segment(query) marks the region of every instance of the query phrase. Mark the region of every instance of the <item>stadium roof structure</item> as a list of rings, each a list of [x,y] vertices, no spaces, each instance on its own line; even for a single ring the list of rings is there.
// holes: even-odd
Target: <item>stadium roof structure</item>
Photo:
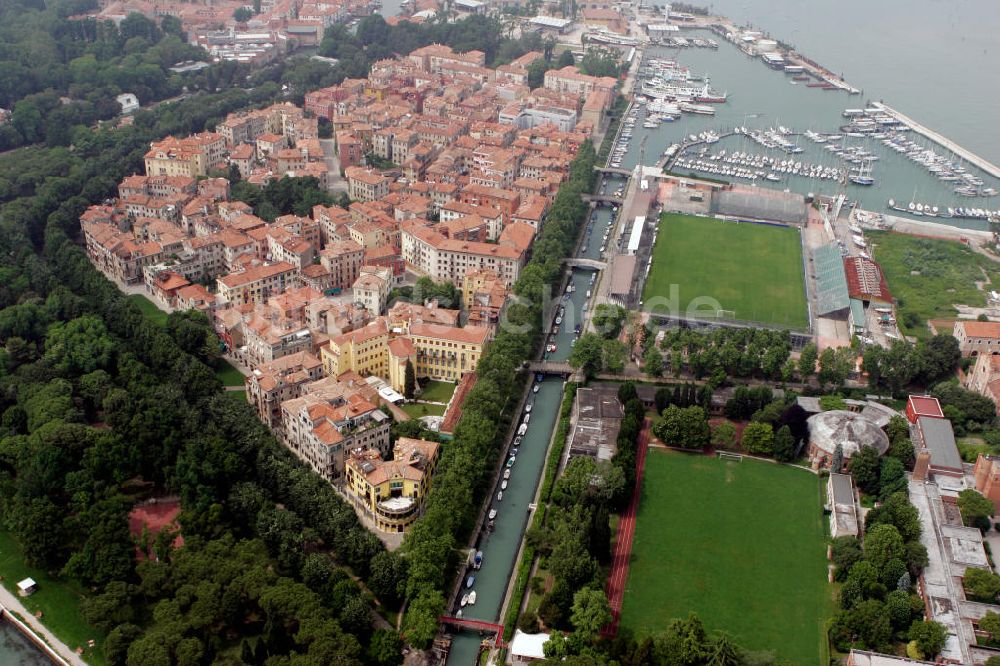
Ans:
[[[789,224],[803,224],[807,218],[807,208],[803,197],[797,194],[771,191],[729,190],[721,190],[714,193],[711,206],[713,214],[736,218],[779,222]]]
[[[813,269],[815,273],[817,312],[817,316],[824,316],[847,309],[850,304],[850,296],[844,263],[838,243],[832,242],[815,249],[813,253]]]
[[[844,267],[847,278],[849,292],[852,297],[868,302],[873,301],[887,304],[892,302],[892,297],[885,278],[878,264],[873,260],[859,256],[844,258]]]

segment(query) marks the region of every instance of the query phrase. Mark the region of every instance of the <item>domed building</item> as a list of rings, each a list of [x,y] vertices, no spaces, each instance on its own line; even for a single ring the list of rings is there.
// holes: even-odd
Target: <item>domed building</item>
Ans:
[[[844,464],[848,462],[852,456],[858,452],[862,446],[870,446],[876,449],[880,456],[885,454],[890,444],[888,437],[876,422],[859,413],[842,410],[830,410],[813,415],[807,421],[809,432],[808,457],[814,468],[829,468],[838,444],[842,447]]]

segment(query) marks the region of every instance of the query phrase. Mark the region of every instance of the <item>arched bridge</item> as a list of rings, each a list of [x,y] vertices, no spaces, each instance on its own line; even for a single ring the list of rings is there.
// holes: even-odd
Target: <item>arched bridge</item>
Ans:
[[[613,167],[603,167],[594,165],[594,170],[601,173],[619,175],[629,177],[633,174],[632,170],[628,169]]]
[[[477,631],[495,633],[494,645],[498,648],[506,647],[503,641],[504,625],[479,620],[460,618],[448,615],[443,615],[439,617],[439,623]]]
[[[607,268],[607,263],[602,261],[591,259],[572,257],[574,258],[565,258],[563,261],[564,264],[571,267],[586,268],[597,270],[603,270]]]

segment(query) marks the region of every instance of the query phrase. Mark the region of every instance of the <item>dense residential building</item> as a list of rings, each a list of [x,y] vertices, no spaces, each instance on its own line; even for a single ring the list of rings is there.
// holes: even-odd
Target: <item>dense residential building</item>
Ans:
[[[374,315],[380,315],[384,311],[393,282],[393,274],[389,268],[374,266],[363,266],[358,277],[352,286],[354,301],[361,304]]]
[[[498,324],[508,296],[508,289],[498,274],[490,270],[477,270],[468,272],[464,276],[462,284],[462,302],[468,313],[468,324],[483,326],[494,326]]]
[[[246,379],[247,394],[248,400],[255,408],[261,421],[270,428],[275,429],[281,425],[281,403],[300,396],[302,390],[302,386],[322,378],[322,366],[318,358],[308,352],[301,351],[258,366]]]
[[[379,451],[372,449],[359,450],[352,452],[346,464],[347,474],[347,485],[354,503],[362,508],[374,523],[377,529],[388,532],[402,532],[419,517],[423,500],[429,489],[439,456],[439,444],[425,440],[402,437],[395,443],[392,460],[384,460]]]
[[[224,302],[238,304],[255,303],[262,302],[272,295],[283,292],[287,287],[294,285],[295,281],[296,270],[294,266],[285,262],[249,267],[239,272],[231,273],[219,278],[217,282],[219,298]]]
[[[169,137],[157,142],[152,142],[150,150],[144,155],[146,176],[179,176],[193,178],[207,175],[209,169],[220,168],[225,164],[225,154],[226,143],[224,137],[220,134],[205,132],[181,139]]]
[[[618,82],[612,77],[595,77],[583,74],[573,64],[559,69],[548,70],[545,74],[544,85],[546,89],[579,97],[585,97],[595,90],[613,90]]]
[[[409,268],[439,281],[448,281],[460,287],[467,273],[485,269],[495,272],[508,287],[514,283],[527,260],[527,252],[534,235],[534,229],[521,223],[512,223],[502,231],[497,243],[457,240],[449,238],[432,227],[415,222],[402,224],[402,255]]]
[[[390,180],[376,171],[360,167],[347,167],[345,173],[348,183],[348,191],[351,198],[360,201],[375,201],[388,195]]]
[[[477,365],[498,324],[511,289],[529,258],[532,243],[575,155],[613,99],[615,80],[584,76],[572,67],[547,74],[544,88],[527,89],[528,68],[543,55],[532,52],[497,70],[487,68],[482,51],[461,53],[435,43],[403,57],[373,62],[368,79],[346,79],[338,85],[308,93],[302,109],[288,102],[229,114],[209,132],[154,141],[145,155],[145,174],[128,176],[119,185],[118,198],[87,209],[79,220],[90,261],[108,277],[124,285],[143,285],[151,297],[166,308],[195,308],[207,313],[229,356],[252,369],[246,380],[247,396],[261,420],[298,456],[328,480],[341,484],[352,451],[376,476],[358,473],[356,484],[362,507],[384,530],[400,531],[416,517],[436,460],[436,449],[409,464],[389,459],[389,419],[378,407],[401,398],[409,365],[418,378],[460,383],[468,391]],[[203,30],[193,38],[221,58],[268,59],[280,51],[287,36],[302,44],[318,40],[331,22],[356,13],[365,0],[350,0],[336,5],[264,3],[261,22],[231,31]],[[263,187],[284,177],[315,177],[321,189],[339,180],[352,201],[344,207],[316,205],[308,216],[281,215],[272,221],[256,215],[252,205],[231,199],[230,182],[207,174],[236,170],[247,186]],[[461,288],[466,308],[464,317],[453,304],[398,302],[386,312],[388,294],[408,270]],[[341,170],[330,171],[318,135],[318,119],[325,118],[332,130]],[[397,166],[379,171],[365,164],[370,153]],[[391,515],[388,507],[404,498],[414,501]],[[397,488],[397,471],[413,483]],[[386,487],[375,470],[386,472]]]
[[[353,449],[375,449],[384,456],[388,454],[390,418],[372,402],[377,399],[367,386],[358,386],[360,379],[344,381],[329,377],[303,386],[301,396],[281,402],[281,436],[288,448],[328,481],[342,482],[348,455]]]

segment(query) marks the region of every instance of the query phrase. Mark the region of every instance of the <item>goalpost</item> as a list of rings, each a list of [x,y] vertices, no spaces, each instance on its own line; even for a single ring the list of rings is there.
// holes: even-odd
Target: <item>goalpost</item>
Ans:
[[[719,451],[717,454],[719,458],[724,460],[738,462],[742,462],[744,457],[743,455],[724,451]]]

